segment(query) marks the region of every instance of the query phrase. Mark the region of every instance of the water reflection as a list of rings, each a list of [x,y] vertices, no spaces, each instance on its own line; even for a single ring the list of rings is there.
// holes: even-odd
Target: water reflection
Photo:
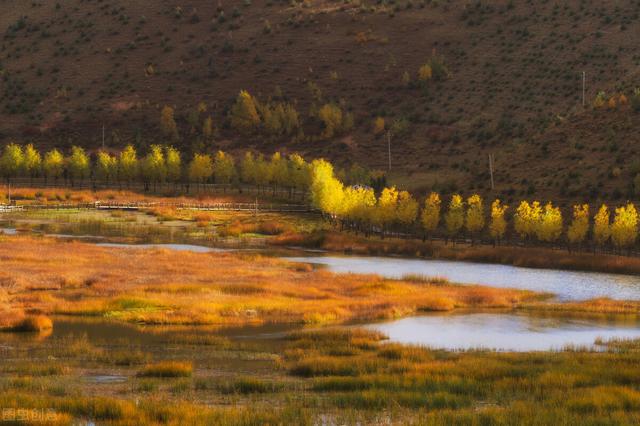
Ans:
[[[640,338],[640,330],[636,321],[621,321],[587,318],[575,318],[543,317],[512,313],[467,313],[469,314],[431,315],[411,317],[389,322],[366,325],[366,328],[377,330],[389,336],[390,341],[405,344],[414,344],[450,350],[483,348],[507,351],[537,351],[560,350],[568,346],[603,349],[593,343],[599,338],[606,340],[614,338]]]
[[[119,248],[142,249],[156,248],[180,251],[187,251],[199,253],[220,252],[229,251],[225,249],[197,245],[187,244],[173,244],[169,243],[165,244],[136,244],[114,243],[98,243],[95,245],[103,247]]]

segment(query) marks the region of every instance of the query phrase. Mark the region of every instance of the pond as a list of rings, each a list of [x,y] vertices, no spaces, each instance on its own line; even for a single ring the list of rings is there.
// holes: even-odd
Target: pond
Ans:
[[[365,328],[379,331],[388,336],[391,342],[420,345],[440,349],[453,350],[486,349],[518,352],[560,350],[570,347],[583,347],[600,351],[605,347],[594,343],[598,340],[640,338],[640,329],[637,321],[618,319],[571,318],[552,316],[539,316],[520,313],[494,313],[463,313],[423,315],[386,322],[366,325]]]
[[[391,257],[325,256],[311,256],[309,257],[289,257],[288,260],[326,266],[329,270],[339,273],[376,274],[390,278],[398,279],[408,275],[418,275],[430,277],[443,277],[454,283],[467,284],[479,284],[494,287],[522,289],[554,294],[561,301],[577,301],[605,297],[622,300],[640,300],[640,276],[623,275],[591,272],[528,268],[506,265],[442,260],[426,260]]]
[[[539,351],[562,350],[568,347],[575,347],[604,350],[606,346],[595,344],[597,340],[640,338],[640,329],[637,321],[619,317],[615,319],[602,317],[570,318],[551,315],[545,316],[514,312],[493,312],[436,313],[411,317],[385,322],[331,327],[361,327],[382,332],[390,338],[387,342],[418,345],[448,350],[486,349],[504,351]],[[59,317],[54,319],[55,326],[49,334],[17,333],[0,333],[0,348],[33,343],[57,342],[65,345],[66,339],[83,337],[93,344],[112,349],[142,347],[151,352],[160,352],[180,350],[190,351],[188,345],[182,345],[179,338],[184,334],[205,336],[210,335],[224,336],[232,339],[276,345],[289,332],[304,329],[298,325],[267,325],[227,328],[183,326],[164,327],[160,326],[142,326],[113,322],[103,319],[70,319]]]

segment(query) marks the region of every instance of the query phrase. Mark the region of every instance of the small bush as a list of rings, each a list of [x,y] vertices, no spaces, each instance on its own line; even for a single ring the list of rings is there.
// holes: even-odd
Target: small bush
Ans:
[[[9,328],[8,327],[8,331],[19,332],[40,332],[45,330],[49,330],[53,328],[53,321],[49,318],[43,315],[38,315],[36,316],[30,316],[23,319],[19,321],[14,325]]]
[[[191,377],[194,368],[190,362],[168,361],[148,365],[142,370],[138,374],[139,377],[159,377],[163,378],[182,377]]]

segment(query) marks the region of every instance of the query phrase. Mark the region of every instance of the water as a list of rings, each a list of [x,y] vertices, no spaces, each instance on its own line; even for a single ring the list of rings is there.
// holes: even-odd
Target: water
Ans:
[[[439,260],[424,260],[400,258],[341,256],[288,257],[287,260],[324,265],[333,272],[344,273],[376,274],[390,278],[399,279],[408,274],[444,277],[455,283],[466,284],[479,284],[493,287],[523,289],[555,294],[559,301],[577,301],[605,297],[622,300],[640,300],[640,276],[546,269],[539,269],[493,264]]]
[[[216,248],[198,245],[184,244],[135,244],[113,243],[98,243],[95,245],[102,247],[137,249],[147,249],[152,248],[167,249],[179,251],[187,251],[199,253],[221,252],[228,251],[227,249]]]
[[[595,344],[597,338],[608,340],[614,338],[623,339],[640,338],[640,329],[637,321],[602,317],[568,318],[551,315],[545,316],[508,312],[467,312],[448,314],[437,313],[357,326],[380,331],[389,337],[389,342],[418,345],[447,350],[486,349],[505,351],[538,351],[561,350],[569,346],[605,350],[606,346]],[[288,332],[303,329],[298,325],[267,325],[226,328],[183,326],[139,326],[100,319],[70,319],[59,317],[54,319],[54,328],[44,335],[36,333],[0,333],[0,351],[31,344],[38,345],[48,341],[55,344],[67,344],[69,338],[83,338],[92,344],[112,350],[130,350],[137,348],[157,355],[165,353],[170,346],[172,351],[194,351],[188,344],[173,343],[173,336],[178,337],[184,333],[202,335],[217,335],[244,341],[259,342],[268,345],[279,345]],[[96,371],[85,378],[90,381],[105,383],[124,379],[110,372]]]
[[[568,346],[589,348],[599,350],[605,347],[594,344],[597,338],[608,340],[614,338],[628,339],[633,338],[640,338],[640,329],[635,321],[621,321],[530,316],[525,314],[493,313],[440,314],[411,317],[383,323],[369,324],[364,327],[382,332],[388,336],[391,342],[419,345],[448,350],[473,349],[481,348],[516,352],[560,350]]]

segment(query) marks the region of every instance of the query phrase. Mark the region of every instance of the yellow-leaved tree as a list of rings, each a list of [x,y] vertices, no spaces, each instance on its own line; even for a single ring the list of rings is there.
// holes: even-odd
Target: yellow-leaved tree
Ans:
[[[82,180],[89,176],[90,168],[90,161],[88,156],[83,148],[74,145],[71,150],[71,155],[66,159],[68,174],[72,184],[72,188],[77,180]]]
[[[516,210],[514,217],[514,229],[519,234],[520,238],[526,241],[535,235],[541,215],[542,210],[538,201],[530,203],[526,201],[522,201]]]
[[[24,168],[28,176],[32,179],[37,176],[38,176],[41,170],[42,163],[42,159],[40,153],[36,150],[32,144],[28,144],[24,150]]]
[[[230,117],[231,126],[236,130],[246,134],[251,132],[259,126],[261,121],[258,111],[257,102],[246,90],[242,90],[239,94],[231,110]]]
[[[169,106],[164,106],[162,110],[161,109],[160,124],[161,130],[164,136],[170,140],[174,141],[178,139],[178,132],[177,127],[174,116],[174,109]]]
[[[536,230],[536,234],[539,240],[545,242],[554,242],[558,240],[562,234],[563,226],[563,220],[561,212],[558,207],[554,207],[552,203],[550,202],[545,205],[544,210],[540,216]]]
[[[317,159],[312,162],[311,185],[310,194],[312,205],[331,217],[334,218],[339,214],[344,196],[344,191],[343,184],[334,176],[333,167],[330,163],[323,159]]]
[[[112,155],[105,151],[100,151],[98,154],[94,172],[94,177],[99,180],[107,183],[108,184],[114,179],[117,173],[117,161],[116,157]]]
[[[454,238],[454,244],[455,242],[455,238],[463,227],[465,218],[464,213],[464,202],[462,198],[459,194],[454,194],[451,199],[448,208],[448,210],[445,216],[445,223],[447,232],[449,237]]]
[[[64,169],[64,158],[61,152],[54,148],[50,151],[46,153],[43,163],[43,168],[45,179],[53,178],[55,183],[62,176]]]
[[[373,126],[373,133],[377,135],[383,133],[385,130],[385,119],[382,117],[380,117],[379,116],[375,118]]]
[[[253,185],[257,184],[256,173],[256,164],[254,156],[252,152],[247,151],[244,156],[240,164],[240,177],[243,183]]]
[[[608,208],[604,203],[600,208],[594,218],[593,233],[593,238],[596,245],[602,247],[607,243],[611,235],[610,213]]]
[[[441,199],[438,193],[432,192],[426,199],[421,215],[421,223],[426,236],[432,236],[438,227],[440,221],[441,203]]]
[[[4,147],[3,153],[0,157],[0,171],[3,177],[8,181],[12,178],[19,176],[21,171],[24,169],[24,155],[22,147],[14,143],[10,143]]]
[[[467,230],[470,234],[472,239],[472,245],[476,235],[480,233],[484,227],[485,223],[484,211],[482,198],[478,194],[474,194],[467,199],[468,208],[466,213],[465,224]]]
[[[507,223],[505,217],[505,213],[509,206],[503,205],[499,199],[495,199],[491,206],[491,213],[490,234],[493,240],[494,240],[494,244],[498,244],[503,239],[506,232],[507,227]]]
[[[206,182],[213,174],[213,161],[209,155],[196,153],[193,158],[189,164],[188,169],[188,175],[189,181],[194,183],[201,184]]]
[[[413,198],[409,192],[405,191],[401,191],[398,195],[396,216],[399,223],[403,228],[408,228],[415,223],[417,217],[418,211],[418,205],[417,201]]]
[[[213,173],[215,180],[215,182],[219,184],[228,185],[233,181],[236,175],[235,162],[234,157],[220,150],[216,154],[213,165]],[[226,192],[226,186],[224,188],[224,192]]]
[[[119,153],[117,169],[119,182],[126,182],[128,187],[131,182],[137,178],[139,173],[139,162],[135,148],[131,145],[127,145],[124,150]]]
[[[375,222],[380,228],[382,237],[384,238],[385,232],[388,226],[396,220],[396,212],[399,193],[395,187],[384,188],[378,200],[375,216]]]
[[[620,249],[630,248],[635,243],[638,232],[638,215],[634,204],[629,203],[625,206],[617,208],[616,207],[614,220],[611,226],[611,238],[615,246]]]
[[[590,223],[589,204],[584,204],[582,205],[574,205],[573,210],[573,220],[567,231],[567,237],[570,244],[581,245],[585,240],[589,230]]]
[[[310,165],[305,161],[303,157],[298,154],[291,154],[288,159],[290,176],[291,180],[290,184],[292,188],[298,189],[302,191],[307,191],[310,185],[311,174]]]
[[[357,231],[363,230],[367,233],[372,219],[372,215],[376,202],[376,198],[372,188],[361,186],[348,186],[344,192],[344,198],[341,215],[347,219],[351,227]]]
[[[166,173],[168,181],[177,184],[181,180],[182,176],[182,166],[181,155],[179,151],[175,148],[171,146],[165,147],[165,151]]]

